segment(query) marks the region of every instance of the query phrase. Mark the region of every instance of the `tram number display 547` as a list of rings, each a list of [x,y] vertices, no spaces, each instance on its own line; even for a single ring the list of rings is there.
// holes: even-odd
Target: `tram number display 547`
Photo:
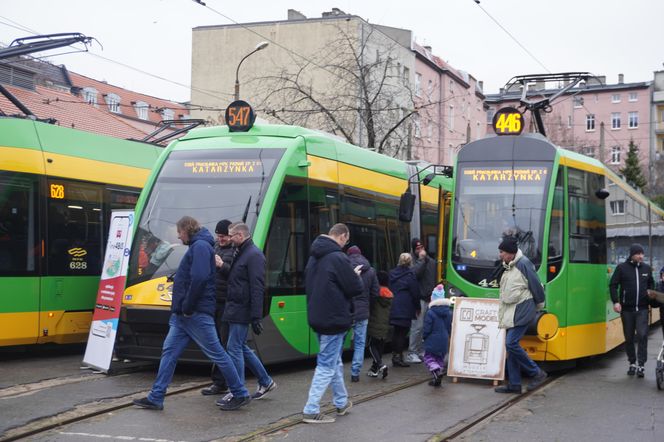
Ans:
[[[492,124],[494,131],[497,135],[519,135],[523,130],[523,116],[516,108],[510,107],[499,109],[494,116]]]

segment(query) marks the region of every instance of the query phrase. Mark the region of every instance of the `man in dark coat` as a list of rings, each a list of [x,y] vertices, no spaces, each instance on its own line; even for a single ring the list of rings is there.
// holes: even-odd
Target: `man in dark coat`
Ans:
[[[635,243],[630,247],[628,259],[616,267],[610,281],[610,293],[614,306],[614,311],[621,315],[625,340],[625,349],[629,362],[628,375],[632,376],[636,374],[640,378],[644,378],[644,367],[647,357],[648,319],[648,307],[651,302],[646,291],[655,287],[650,266],[644,263],[644,250],[641,245]],[[638,356],[635,351],[634,338],[636,332],[638,347]]]
[[[407,335],[411,327],[412,320],[417,319],[421,312],[420,293],[416,277],[411,267],[412,263],[412,256],[408,253],[402,253],[399,258],[398,265],[389,272],[389,287],[394,296],[390,313],[390,323],[393,327],[392,346],[393,353],[392,362],[394,367],[407,367],[410,365],[404,361],[403,352],[407,349],[408,341]]]
[[[431,299],[431,293],[436,283],[436,262],[428,254],[424,245],[419,238],[414,238],[411,242],[412,254],[412,269],[417,279],[420,296],[420,308],[421,314],[416,318],[412,320],[409,336],[409,343],[408,352],[403,360],[407,363],[421,363],[423,354],[423,336],[422,332],[423,320],[428,309],[428,305]]]
[[[320,401],[328,386],[332,384],[333,400],[338,415],[345,415],[352,405],[348,397],[343,378],[343,367],[341,355],[345,334],[352,325],[351,306],[351,299],[363,293],[363,284],[359,276],[360,268],[354,270],[347,255],[342,251],[342,247],[349,241],[350,233],[347,226],[343,224],[334,224],[328,234],[317,237],[311,245],[310,256],[305,269],[305,289],[307,297],[308,324],[317,334],[319,345],[317,364],[309,392],[308,399],[303,411],[305,423],[332,423],[335,419],[320,412]]]
[[[370,299],[379,296],[379,286],[375,270],[371,266],[369,262],[362,254],[360,248],[356,246],[352,246],[347,251],[351,265],[355,268],[359,268],[364,289],[361,295],[353,298],[353,342],[354,348],[351,369],[351,382],[359,382],[359,377],[364,359],[364,354],[367,328],[369,317],[369,311]]]
[[[240,379],[233,363],[219,341],[214,323],[215,303],[214,280],[215,264],[212,235],[193,218],[186,216],[177,221],[178,238],[189,248],[181,260],[174,278],[171,314],[168,333],[164,341],[158,374],[150,392],[147,397],[134,400],[133,404],[142,408],[162,410],[167,387],[171,382],[178,358],[192,339],[222,372],[233,395],[233,399],[219,406],[223,410],[232,410],[248,404],[251,398]]]
[[[228,322],[223,320],[223,316],[227,294],[227,282],[233,258],[234,250],[228,231],[231,221],[225,219],[218,222],[215,229],[217,240],[214,247],[215,253],[216,274],[215,283],[216,301],[215,324],[219,338],[223,346],[227,348],[228,336]],[[211,377],[213,382],[212,385],[201,390],[202,395],[212,395],[229,393],[227,384],[221,372],[217,367],[213,365]]]
[[[250,324],[255,335],[259,335],[263,329],[261,320],[263,315],[263,304],[265,293],[265,278],[266,260],[264,254],[254,245],[247,225],[243,223],[234,223],[229,226],[229,234],[232,242],[236,249],[228,279],[228,290],[223,319],[229,323],[228,352],[235,365],[241,380],[244,384],[245,363],[256,377],[258,381],[257,391],[252,395],[252,399],[261,399],[269,392],[276,388],[276,384],[268,374],[260,360],[247,344],[248,329]],[[227,397],[219,400],[223,403]]]

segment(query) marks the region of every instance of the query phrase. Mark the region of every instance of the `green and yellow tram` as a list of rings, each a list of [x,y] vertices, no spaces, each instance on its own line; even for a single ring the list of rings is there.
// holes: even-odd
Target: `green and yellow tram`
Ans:
[[[153,145],[111,138],[25,119],[0,118],[0,346],[83,342],[87,339],[98,286],[111,210],[133,208],[152,166],[163,149]]]
[[[170,312],[171,284],[168,277],[174,273],[185,250],[177,238],[175,222],[184,215],[192,216],[212,231],[218,220],[245,221],[253,233],[253,240],[265,253],[267,262],[264,313],[265,332],[251,342],[263,361],[268,363],[306,358],[318,353],[318,344],[307,323],[303,273],[312,240],[338,222],[345,222],[351,230],[351,243],[359,246],[375,268],[385,270],[396,266],[399,254],[410,249],[410,239],[416,235],[426,241],[429,250],[442,260],[442,233],[446,223],[445,210],[452,184],[450,178],[429,176],[425,185],[418,181],[428,173],[414,165],[341,142],[335,137],[299,127],[274,125],[257,125],[245,132],[232,132],[225,126],[193,130],[168,147],[141,194],[137,207],[137,229],[131,250],[127,286],[124,294],[116,350],[118,357],[159,360]],[[418,199],[411,222],[399,221],[400,196],[411,181],[412,195]],[[208,362],[201,353],[192,345],[181,358],[190,362]]]
[[[603,353],[619,345],[624,340],[619,315],[613,312],[607,284],[615,266],[626,259],[631,242],[641,242],[654,269],[664,265],[664,211],[655,206],[599,161],[555,146],[539,133],[490,137],[467,144],[459,151],[455,173],[455,188],[448,254],[450,258],[446,276],[453,294],[477,297],[498,298],[498,282],[495,271],[498,264],[498,244],[505,235],[517,236],[522,251],[535,265],[546,292],[546,309],[521,342],[532,358],[539,361],[571,360]],[[656,312],[652,320],[658,320]]]

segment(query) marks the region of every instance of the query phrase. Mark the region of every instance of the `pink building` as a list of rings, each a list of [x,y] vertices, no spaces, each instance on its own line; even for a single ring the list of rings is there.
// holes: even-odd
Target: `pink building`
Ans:
[[[482,83],[467,73],[455,69],[431,52],[431,47],[424,47],[413,42],[413,50],[416,56],[415,67],[415,102],[419,115],[414,119],[412,137],[412,157],[436,164],[453,164],[455,155],[461,145],[485,136],[486,130],[486,107],[484,103],[485,96],[482,91]]]
[[[647,179],[650,168],[650,106],[651,82],[625,83],[621,73],[616,84],[606,84],[604,76],[579,85],[553,103],[551,112],[542,114],[547,137],[557,145],[590,156],[597,158],[617,171],[623,167],[630,141],[634,142],[639,149],[640,164]],[[498,94],[488,95],[486,101],[489,106],[487,117],[487,130],[491,132],[491,120],[496,110],[508,106],[518,107],[521,91],[503,91]],[[546,89],[535,86],[528,91],[528,98],[556,93],[557,89]],[[532,130],[530,116],[526,115],[526,130]]]

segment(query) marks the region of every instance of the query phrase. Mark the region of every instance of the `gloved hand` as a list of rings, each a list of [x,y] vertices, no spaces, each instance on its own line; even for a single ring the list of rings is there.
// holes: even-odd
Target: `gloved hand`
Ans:
[[[252,329],[255,335],[260,335],[264,329],[262,323],[260,319],[256,319],[252,321]]]

